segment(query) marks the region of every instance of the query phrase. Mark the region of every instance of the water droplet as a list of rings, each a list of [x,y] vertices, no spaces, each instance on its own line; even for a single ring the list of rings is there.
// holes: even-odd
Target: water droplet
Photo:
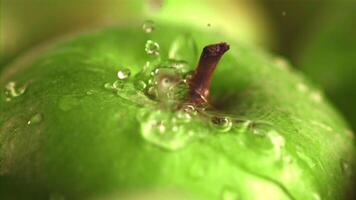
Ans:
[[[342,171],[347,177],[351,177],[352,175],[352,168],[348,161],[342,159],[340,162],[340,164]]]
[[[287,12],[286,14],[286,11],[283,11],[282,14],[282,16],[286,16]]]
[[[157,56],[159,55],[159,51],[160,49],[159,44],[151,40],[147,40],[145,47],[145,50],[148,55],[152,55]]]
[[[211,123],[212,127],[217,129],[218,131],[222,132],[226,132],[231,130],[232,126],[232,122],[230,118],[226,117],[223,117],[215,116],[211,118]]]
[[[33,115],[27,123],[29,125],[40,123],[42,121],[43,117],[41,114],[37,113],[38,114]]]
[[[230,188],[227,188],[223,189],[223,190],[221,194],[221,199],[224,200],[238,200],[239,198],[239,194],[234,190]]]
[[[8,82],[5,87],[5,93],[6,99],[4,100],[9,101],[11,101],[12,98],[15,98],[20,96],[25,93],[27,87],[26,86],[18,87],[16,82],[12,81],[10,82]]]
[[[244,145],[253,151],[259,154],[272,157],[274,159],[279,161],[283,159],[285,143],[285,140],[282,134],[275,129],[274,126],[266,122],[248,122],[247,120],[246,124],[238,129],[247,130],[242,133],[242,144]]]
[[[195,131],[191,124],[182,119],[177,116],[177,113],[173,113],[170,111],[165,112],[160,110],[156,111],[147,111],[146,109],[145,113],[140,115],[141,127],[141,134],[144,139],[149,142],[162,148],[169,150],[175,150],[180,149],[187,145],[191,140],[194,135]]]
[[[150,33],[154,31],[155,29],[154,21],[150,20],[146,20],[143,24],[142,26],[143,30],[147,33]]]
[[[126,69],[122,69],[117,72],[117,76],[119,80],[124,80],[130,77],[131,73],[131,71],[129,69],[125,68]]]
[[[197,115],[197,111],[195,107],[193,106],[195,105],[189,104],[184,104],[181,109],[185,112],[191,115]]]

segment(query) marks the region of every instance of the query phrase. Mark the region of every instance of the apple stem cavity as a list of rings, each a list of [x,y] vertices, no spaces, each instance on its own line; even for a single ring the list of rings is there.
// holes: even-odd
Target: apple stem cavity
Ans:
[[[199,61],[198,65],[192,77],[189,82],[189,102],[196,105],[201,105],[209,102],[208,100],[212,75],[216,67],[224,53],[230,49],[229,45],[224,42],[220,42],[222,43],[213,44],[205,46],[202,51]]]

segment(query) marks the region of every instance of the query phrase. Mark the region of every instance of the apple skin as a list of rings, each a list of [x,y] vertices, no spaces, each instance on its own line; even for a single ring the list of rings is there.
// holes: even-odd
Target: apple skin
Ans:
[[[314,22],[315,26],[310,32],[307,42],[303,42],[299,49],[298,61],[301,70],[324,88],[327,94],[335,105],[340,109],[350,123],[353,129],[356,130],[356,93],[354,88],[356,87],[356,81],[354,77],[356,66],[355,55],[356,57],[356,40],[354,36],[356,32],[353,22],[356,18],[355,10],[356,6],[354,2],[346,1],[338,1],[336,2],[329,2],[329,6],[324,9],[323,15]]]
[[[354,139],[343,119],[329,104],[320,91],[301,75],[289,67],[287,63],[256,48],[238,43],[231,39],[213,32],[202,32],[194,28],[157,24],[155,31],[147,35],[140,27],[120,27],[84,34],[48,47],[18,59],[12,66],[8,66],[0,76],[0,88],[5,88],[11,80],[19,86],[27,85],[24,93],[6,102],[6,95],[1,92],[0,111],[0,181],[2,199],[46,199],[50,198],[93,199],[109,196],[113,199],[131,199],[127,195],[145,194],[157,190],[163,194],[171,190],[177,191],[177,196],[187,194],[186,199],[203,199],[207,200],[235,198],[250,199],[312,199],[339,200],[344,199],[354,164]],[[104,84],[115,82],[118,69],[123,66],[131,70],[132,75],[124,87],[133,88],[133,79],[151,57],[146,55],[144,48],[148,39],[159,42],[161,58],[167,58],[173,40],[188,35],[200,50],[206,45],[222,41],[228,42],[232,48],[223,57],[212,79],[211,101],[220,114],[226,113],[234,120],[232,129],[222,133],[217,128],[209,126],[211,120],[201,119],[199,114],[193,117],[191,122],[183,125],[184,130],[194,130],[195,134],[188,143],[178,150],[166,149],[142,137],[143,127],[147,122],[142,113],[150,115],[160,111],[168,115],[177,113],[162,109],[159,102],[152,100],[136,89],[124,89],[118,95],[104,88]],[[198,58],[188,53],[187,57],[183,56],[193,71]],[[182,43],[181,52],[191,52],[189,43]],[[35,123],[29,124],[29,120],[39,114],[43,117]],[[256,123],[256,127],[249,128],[243,127],[250,120]],[[162,199],[175,199],[163,195]],[[214,112],[205,111],[214,116]]]

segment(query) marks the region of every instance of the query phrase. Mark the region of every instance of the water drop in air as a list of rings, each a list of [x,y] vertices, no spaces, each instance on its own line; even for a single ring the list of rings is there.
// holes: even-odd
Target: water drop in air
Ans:
[[[154,21],[150,20],[146,20],[143,24],[142,26],[143,30],[147,33],[150,33],[154,31],[155,29]]]

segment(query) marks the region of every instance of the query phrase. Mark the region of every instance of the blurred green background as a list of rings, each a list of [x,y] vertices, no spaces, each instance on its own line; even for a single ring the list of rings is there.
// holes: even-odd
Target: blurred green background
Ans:
[[[38,45],[79,32],[98,28],[104,26],[132,24],[141,24],[148,19],[172,19],[176,22],[186,22],[206,28],[216,28],[241,41],[252,43],[277,54],[281,55],[302,71],[317,84],[322,87],[333,103],[345,116],[355,131],[356,129],[356,76],[356,25],[356,0],[179,0],[180,4],[173,9],[171,5],[173,0],[2,0],[0,6],[0,69],[19,55]],[[197,10],[197,6],[203,8]]]

